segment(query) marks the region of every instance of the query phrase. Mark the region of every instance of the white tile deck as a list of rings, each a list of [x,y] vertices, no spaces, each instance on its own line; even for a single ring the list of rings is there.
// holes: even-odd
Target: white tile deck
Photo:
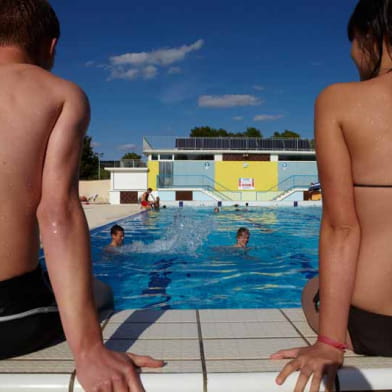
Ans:
[[[289,310],[265,309],[261,310],[211,310],[189,311],[125,311],[110,315],[104,326],[103,333],[109,347],[123,351],[129,350],[137,353],[149,355],[165,360],[167,364],[163,369],[143,369],[141,376],[147,392],[239,392],[292,392],[296,377],[291,377],[284,386],[276,386],[274,379],[286,361],[273,361],[269,359],[270,354],[280,349],[308,344],[306,338],[312,340],[313,332],[307,327],[301,310]],[[66,342],[56,346],[27,355],[9,360],[0,361],[0,392],[25,392],[29,391],[62,392],[83,392],[77,381],[73,382],[74,363]],[[368,358],[347,353],[345,366],[340,372],[342,391],[392,390],[392,358]]]
[[[198,339],[198,331],[196,323],[161,323],[153,324],[141,323],[129,324],[131,323],[123,324],[119,324],[109,323],[105,328],[103,332],[104,339],[144,339],[142,340],[151,339]]]
[[[202,323],[201,326],[202,335],[203,339],[228,339],[259,338],[300,337],[299,333],[296,330],[289,322],[285,322],[246,322],[224,323]]]
[[[153,322],[158,323],[195,323],[197,322],[195,310],[171,310],[170,312],[164,311],[142,310],[127,310],[116,313],[112,316],[109,321],[111,323],[149,323]]]
[[[216,323],[221,322],[251,322],[282,321],[286,321],[286,319],[281,312],[277,309],[220,309],[212,310],[206,309],[208,310],[199,310],[200,317],[200,321],[203,323],[212,322]]]
[[[268,359],[271,354],[277,351],[285,348],[303,346],[307,345],[304,339],[298,338],[276,338],[272,339],[250,339],[204,340],[204,344],[205,356],[207,360],[215,360],[220,359],[224,360],[247,359]]]

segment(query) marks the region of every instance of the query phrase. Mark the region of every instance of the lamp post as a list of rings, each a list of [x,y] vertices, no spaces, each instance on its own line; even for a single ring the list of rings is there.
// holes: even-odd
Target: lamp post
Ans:
[[[100,161],[104,154],[105,153],[97,153],[98,159],[98,179],[99,181],[101,176],[100,173]]]

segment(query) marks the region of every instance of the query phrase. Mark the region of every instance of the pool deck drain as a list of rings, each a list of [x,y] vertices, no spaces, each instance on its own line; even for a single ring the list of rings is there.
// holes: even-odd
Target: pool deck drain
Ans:
[[[286,361],[273,361],[268,358],[270,354],[280,349],[306,345],[313,341],[315,336],[306,323],[301,309],[253,309],[229,310],[172,310],[164,311],[142,310],[130,310],[107,314],[106,320],[103,324],[103,335],[107,346],[120,351],[129,351],[152,356],[165,360],[168,364],[162,369],[143,369],[141,376],[147,392],[236,392],[240,391],[255,392],[293,391],[296,377],[291,377],[284,386],[279,387],[274,382],[275,377]],[[83,391],[74,376],[74,363],[66,342],[28,355],[6,360],[0,361],[0,392],[28,391],[67,392]],[[344,368],[339,371],[342,391],[392,390],[392,358],[362,357],[347,351]]]

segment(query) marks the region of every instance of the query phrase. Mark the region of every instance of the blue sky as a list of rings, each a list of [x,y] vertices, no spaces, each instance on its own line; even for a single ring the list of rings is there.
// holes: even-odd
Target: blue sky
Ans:
[[[274,131],[293,130],[305,137],[313,137],[313,101],[323,88],[332,83],[357,80],[358,76],[350,57],[350,44],[347,39],[346,24],[357,1],[351,0],[273,0],[224,0],[144,0],[140,1],[118,0],[51,0],[62,25],[62,36],[59,43],[54,74],[78,83],[88,94],[92,108],[92,119],[88,133],[93,139],[95,152],[104,153],[103,160],[118,159],[127,151],[141,152],[143,136],[188,136],[192,127],[206,125],[234,132],[245,131],[247,127],[256,127],[268,138]]]

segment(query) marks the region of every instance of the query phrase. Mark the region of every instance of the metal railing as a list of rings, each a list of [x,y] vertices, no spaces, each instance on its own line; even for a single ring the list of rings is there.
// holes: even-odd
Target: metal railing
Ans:
[[[106,161],[101,160],[100,165],[105,168],[136,168],[147,167],[147,166],[146,162],[142,160],[122,159],[123,160],[115,160],[111,161],[105,160]]]
[[[212,193],[222,198],[222,200],[228,200],[242,201],[243,199],[244,192],[230,189],[215,181],[211,177],[204,175],[173,175],[175,176],[158,174],[157,179],[158,188],[184,188],[203,189]],[[255,200],[259,201],[274,200],[278,197],[294,188],[308,188],[312,182],[318,182],[318,175],[294,175],[287,178],[268,189],[264,191],[255,191]]]
[[[312,182],[314,183],[318,182],[318,175],[293,175],[278,183],[276,186],[272,187],[265,192],[273,192],[277,191],[281,192],[285,192],[297,187],[301,187],[308,188]]]
[[[231,198],[227,196],[224,193],[237,194],[240,198],[242,193],[239,191],[235,191],[231,190],[215,181],[211,177],[204,175],[167,175],[157,174],[157,182],[158,188],[190,188],[203,189],[220,196],[223,200]],[[220,189],[215,189],[218,187]]]
[[[150,136],[143,138],[143,150],[177,150],[181,151],[198,150],[226,150],[233,151],[238,150],[247,151],[305,151],[310,152],[314,151],[313,141],[309,139],[293,138],[259,138],[237,137],[187,137],[165,136]]]

